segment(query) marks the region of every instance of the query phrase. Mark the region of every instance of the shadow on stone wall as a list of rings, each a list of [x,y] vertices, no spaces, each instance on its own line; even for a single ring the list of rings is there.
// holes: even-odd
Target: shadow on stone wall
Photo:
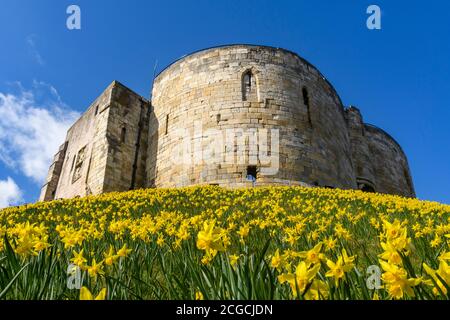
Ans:
[[[158,151],[159,131],[159,122],[153,110],[153,106],[150,107],[151,111],[149,113],[149,138],[148,142],[147,159],[146,186],[150,188],[156,188],[156,164]]]

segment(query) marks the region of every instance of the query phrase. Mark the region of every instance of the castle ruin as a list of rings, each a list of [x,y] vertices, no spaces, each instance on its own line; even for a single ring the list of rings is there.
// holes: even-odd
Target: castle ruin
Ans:
[[[295,53],[283,49],[250,45],[228,45],[199,51],[179,59],[159,73],[154,81],[150,102],[114,80],[68,131],[66,140],[55,156],[40,196],[41,201],[144,188],[178,187],[193,185],[217,185],[231,187],[249,187],[261,185],[298,185],[353,189],[414,197],[415,193],[407,159],[400,145],[387,133],[381,129],[365,123],[359,110],[355,107],[345,108],[335,89],[315,67]]]

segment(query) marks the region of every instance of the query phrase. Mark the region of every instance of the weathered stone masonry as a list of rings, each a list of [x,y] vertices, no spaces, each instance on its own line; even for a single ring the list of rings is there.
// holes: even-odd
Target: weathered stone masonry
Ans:
[[[48,200],[148,187],[175,187],[202,184],[214,184],[233,187],[259,185],[304,185],[359,189],[408,196],[416,196],[406,156],[398,143],[388,134],[379,128],[364,123],[360,111],[354,107],[344,108],[336,91],[316,68],[296,54],[286,50],[264,46],[230,45],[200,51],[178,60],[161,72],[154,81],[151,103],[117,82],[113,82],[78,121],[69,129],[66,140],[56,155],[39,200]],[[183,150],[193,159],[197,149],[207,150],[215,137],[208,137],[208,129],[218,129],[222,132],[233,132],[219,153],[219,160],[230,154],[244,153],[243,161],[210,163],[203,161],[193,161],[187,165],[173,160],[186,143],[193,148]],[[270,143],[265,153],[276,159],[277,171],[266,175],[263,171],[274,164],[263,162],[260,151],[265,147],[260,139],[252,140],[254,130],[267,131],[269,140],[274,138],[270,132],[278,131],[279,148],[272,150]],[[256,183],[246,179],[249,174],[255,176]],[[184,130],[184,136],[180,137],[179,131]],[[199,123],[202,134],[198,134]]]
[[[82,116],[68,131],[66,141],[55,158],[55,162],[50,169],[47,182],[42,189],[40,200],[47,200],[97,194],[119,190],[121,191],[145,187],[145,166],[147,155],[146,151],[148,147],[148,122],[150,110],[149,102],[117,82],[113,82],[100,97],[96,99]]]

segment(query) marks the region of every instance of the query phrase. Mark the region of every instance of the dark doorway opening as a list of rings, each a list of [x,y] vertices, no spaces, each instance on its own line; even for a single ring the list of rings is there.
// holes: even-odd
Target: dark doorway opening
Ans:
[[[366,184],[363,184],[360,189],[360,190],[364,192],[375,193],[375,189],[371,186]]]
[[[255,182],[257,178],[257,167],[255,166],[248,166],[247,169],[247,175],[246,173],[247,180],[249,180]]]

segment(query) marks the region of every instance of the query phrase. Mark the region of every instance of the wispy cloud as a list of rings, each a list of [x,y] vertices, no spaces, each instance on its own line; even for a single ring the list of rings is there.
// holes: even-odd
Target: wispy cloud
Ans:
[[[9,177],[5,180],[0,180],[0,209],[3,208],[10,206],[19,204],[22,200],[22,193],[20,189],[12,178]]]
[[[28,46],[28,49],[30,54],[37,63],[42,66],[45,65],[45,61],[39,52],[37,48],[37,37],[34,33],[26,37],[26,42]]]
[[[31,90],[24,89],[20,83],[16,83],[17,93],[0,93],[0,161],[10,168],[19,171],[39,185],[43,182],[47,174],[48,168],[57,149],[63,143],[67,130],[80,115],[63,103],[56,89],[52,86],[43,82],[35,81]]]

